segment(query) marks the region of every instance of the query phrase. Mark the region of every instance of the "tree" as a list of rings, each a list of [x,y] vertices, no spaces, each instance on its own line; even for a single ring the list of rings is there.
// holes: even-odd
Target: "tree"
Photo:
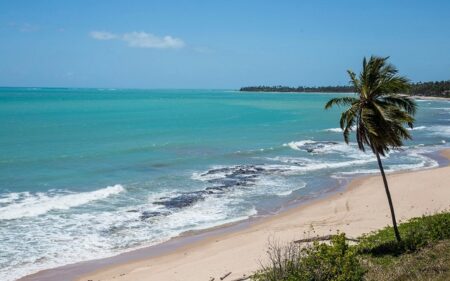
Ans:
[[[358,77],[351,69],[347,71],[350,77],[350,83],[354,88],[356,93],[354,97],[340,97],[329,100],[325,106],[325,110],[335,106],[346,106],[346,110],[342,112],[340,119],[340,126],[343,131],[344,140],[348,145],[350,133],[355,129],[357,143],[360,150],[365,151],[367,146],[375,154],[382,177],[389,205],[396,239],[400,242],[401,238],[398,229],[393,205],[386,177],[380,156],[385,156],[390,149],[402,146],[404,139],[411,139],[411,135],[405,126],[413,128],[414,116],[417,107],[415,102],[410,98],[399,93],[406,93],[410,86],[408,79],[398,75],[398,69],[387,61],[389,57],[381,57],[371,56],[368,62],[364,57],[362,70]]]

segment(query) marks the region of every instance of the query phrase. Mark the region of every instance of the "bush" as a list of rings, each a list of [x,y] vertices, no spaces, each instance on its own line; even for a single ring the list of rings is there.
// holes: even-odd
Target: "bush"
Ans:
[[[379,258],[371,257],[364,262],[367,270],[363,280],[370,281],[390,281],[394,280],[401,281],[439,281],[450,280],[450,240],[443,240],[426,246],[415,252],[407,253],[391,259],[389,263],[380,263]]]
[[[378,231],[362,237],[358,247],[359,252],[363,254],[382,255],[398,255],[407,252],[414,251],[439,240],[450,239],[450,213],[441,213],[412,219],[407,222],[399,225],[399,230],[402,240],[400,243],[396,242],[392,226]]]
[[[331,243],[315,243],[304,246],[292,243],[285,247],[274,245],[269,248],[269,264],[263,266],[252,278],[257,281],[295,281],[332,280],[337,281],[370,280],[450,280],[450,212],[412,219],[399,225],[399,229],[402,239],[399,244],[396,240],[391,226],[361,237],[358,245],[351,246],[346,243],[345,234],[340,234],[332,237]]]
[[[317,242],[311,245],[303,247],[292,244],[284,248],[276,246],[270,248],[269,255],[270,265],[263,266],[262,270],[255,274],[253,279],[259,281],[286,281],[321,280],[346,281],[361,280],[364,272],[358,261],[356,249],[347,244],[345,238],[345,234],[340,234],[333,237],[330,245],[324,243],[320,244]]]
[[[345,234],[334,235],[330,243],[315,243],[304,246],[292,243],[285,247],[273,244],[269,249],[269,264],[263,266],[252,278],[257,281],[295,281],[332,280],[336,281],[371,280],[387,281],[394,280],[450,280],[450,212],[412,219],[399,225],[399,230],[402,237],[402,242],[398,243],[395,238],[392,227],[388,227],[361,237],[357,245],[351,246],[346,243]]]

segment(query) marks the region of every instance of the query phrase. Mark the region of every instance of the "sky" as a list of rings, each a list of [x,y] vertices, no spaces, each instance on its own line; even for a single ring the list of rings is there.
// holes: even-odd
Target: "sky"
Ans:
[[[415,81],[450,80],[450,0],[444,0],[363,0],[260,1],[253,0],[128,1],[102,0],[92,1],[0,0],[0,86],[45,87],[158,88],[201,88],[234,89],[244,86],[259,85],[315,86],[348,84],[347,69],[360,71],[362,58],[369,55],[390,56],[390,61],[399,68],[400,73]]]

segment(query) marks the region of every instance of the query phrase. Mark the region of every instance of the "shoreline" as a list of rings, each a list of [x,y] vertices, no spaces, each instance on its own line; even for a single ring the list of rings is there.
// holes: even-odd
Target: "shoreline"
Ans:
[[[339,95],[343,95],[356,94],[353,92],[297,92],[293,91],[293,92],[286,91],[286,92],[282,91],[276,92],[278,91],[244,91],[236,90],[236,92],[240,93],[251,94],[255,93],[256,94],[305,94],[321,94],[334,95],[334,94]],[[412,95],[408,97],[411,97],[412,99],[419,100],[426,100],[445,101],[450,101],[450,97],[425,96],[416,95]]]
[[[442,97],[428,96],[420,96],[414,95],[416,96],[410,96],[414,99],[419,100],[435,100],[446,101],[450,101],[450,98],[446,97]]]
[[[358,232],[342,221],[329,224],[339,218],[328,217],[324,220],[310,220],[309,224],[294,226],[300,230],[286,229],[274,232],[273,227],[287,218],[321,206],[326,208],[330,204],[336,205],[339,200],[353,192],[360,190],[365,182],[378,179],[378,175],[364,175],[348,179],[344,185],[336,187],[331,191],[314,198],[300,202],[288,204],[278,213],[271,215],[256,217],[203,230],[189,231],[160,244],[136,249],[107,258],[86,261],[45,270],[17,279],[21,281],[42,280],[50,281],[77,280],[142,280],[139,276],[135,276],[136,272],[146,272],[153,275],[153,269],[158,271],[158,280],[209,280],[209,275],[217,278],[231,271],[230,280],[250,273],[258,267],[259,260],[263,260],[269,237],[284,242],[304,237],[307,232],[317,234],[328,234],[333,231],[340,230],[354,236],[381,228],[375,226],[365,225]],[[233,270],[231,265],[225,266],[231,261],[223,262],[215,262],[217,268],[209,270],[207,274],[203,273],[200,278],[194,269],[195,276],[189,276],[163,269],[169,265],[181,266],[191,251],[203,257],[210,249],[215,247],[217,243],[236,240],[236,236],[241,240],[248,240],[249,234],[260,233],[255,238],[261,240],[261,234],[265,234],[264,243],[259,242],[258,247],[252,247],[252,251],[247,252],[248,258],[244,260],[245,266],[236,263],[235,268],[242,268],[238,270]],[[445,149],[438,152],[441,157],[446,160],[446,165],[430,169],[402,171],[388,174],[388,177],[401,176],[405,174],[425,173],[442,169],[449,169],[450,149]],[[233,242],[233,245],[225,247],[226,252],[239,249]],[[401,221],[412,216],[403,217],[401,213],[397,215]],[[196,265],[201,259],[193,257],[188,260],[196,260]],[[156,265],[148,267],[143,265],[148,263]],[[349,208],[347,202],[344,207],[347,212]],[[446,206],[446,208],[450,208],[450,199]],[[322,228],[327,225],[328,231]],[[336,210],[330,214],[336,214]],[[182,263],[177,265],[177,261]],[[314,226],[313,230],[310,225]]]
[[[96,258],[41,270],[37,272],[26,275],[15,281],[72,281],[85,280],[85,274],[91,274],[103,269],[115,266],[130,262],[138,261],[144,258],[149,259],[168,254],[174,251],[178,251],[204,240],[244,230],[256,224],[299,207],[306,206],[330,197],[341,191],[344,191],[354,179],[370,176],[370,174],[365,175],[357,175],[336,180],[337,184],[312,195],[308,195],[287,202],[272,211],[265,212],[260,215],[251,216],[245,219],[230,222],[207,228],[186,231],[165,241],[152,245],[147,245],[133,249],[129,249],[121,253],[114,254],[113,256],[101,258]],[[450,159],[443,157],[445,162],[450,164]],[[434,159],[440,163],[443,160]],[[439,154],[434,156],[438,158]]]

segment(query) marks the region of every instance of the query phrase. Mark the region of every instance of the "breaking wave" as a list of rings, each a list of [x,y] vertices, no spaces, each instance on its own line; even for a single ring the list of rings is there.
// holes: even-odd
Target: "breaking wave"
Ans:
[[[119,184],[113,186],[109,186],[105,188],[89,192],[49,195],[45,193],[37,193],[33,194],[29,192],[15,193],[11,193],[4,197],[0,198],[0,203],[5,206],[0,206],[0,220],[7,220],[16,219],[24,217],[32,217],[41,215],[53,210],[64,210],[86,204],[93,201],[100,200],[119,193],[126,190]]]
[[[301,140],[303,141],[295,141],[284,144],[282,146],[289,147],[294,150],[303,151],[313,154],[337,154],[352,158],[363,159],[372,158],[372,156],[368,153],[360,151],[355,144],[347,144],[343,142],[325,141]]]

